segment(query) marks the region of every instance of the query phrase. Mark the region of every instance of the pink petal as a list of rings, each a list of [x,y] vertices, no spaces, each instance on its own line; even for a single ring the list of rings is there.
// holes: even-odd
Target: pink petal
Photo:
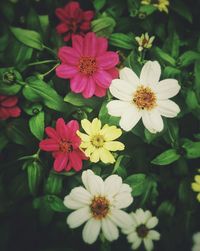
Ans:
[[[39,148],[42,150],[47,151],[51,151],[49,152],[54,151],[59,151],[59,145],[55,140],[51,139],[46,139],[42,140],[39,144]]]
[[[65,20],[67,17],[65,10],[61,8],[57,8],[55,11],[56,16],[62,21],[66,21]]]
[[[10,115],[7,110],[8,109],[6,109],[2,107],[0,107],[0,118],[1,120],[5,120],[9,118],[10,116]]]
[[[11,97],[8,97],[4,100],[1,102],[1,105],[5,107],[12,107],[16,105],[18,101],[18,98],[14,96],[9,96]]]
[[[94,17],[94,13],[95,15],[94,11],[89,11],[91,10],[87,11],[84,11],[83,14],[83,18],[84,20],[89,21],[93,19]]]
[[[79,74],[77,74],[71,79],[70,83],[70,87],[72,91],[73,92],[77,93],[81,93],[85,88],[87,84],[88,79],[87,76],[83,75],[78,73]]]
[[[96,46],[97,38],[94,32],[90,32],[88,33],[87,33],[84,39],[84,45],[83,52],[84,56],[95,56],[96,52]]]
[[[101,87],[97,85],[96,84],[95,93],[94,92],[95,96],[100,97],[102,97],[106,95],[106,93],[107,89]]]
[[[93,76],[96,82],[100,87],[107,88],[110,86],[112,80],[112,76],[110,74],[103,70],[99,70],[101,71],[97,71]]]
[[[72,65],[77,65],[77,63],[80,57],[78,53],[73,48],[66,46],[64,46],[60,48],[58,52],[58,56],[62,63],[66,63]]]
[[[65,7],[65,9],[69,17],[72,18],[74,17],[74,13],[81,8],[80,7],[80,6],[78,2],[74,1],[73,2],[69,2]]]
[[[49,137],[57,141],[59,140],[58,134],[57,133],[55,129],[51,127],[47,127],[46,126],[45,131],[48,136]]]
[[[108,69],[112,68],[118,64],[119,62],[119,57],[117,53],[110,51],[108,52],[106,52],[100,56],[97,57],[97,61],[99,66],[100,67],[104,69]]]
[[[119,70],[118,69],[114,67],[115,68],[108,69],[107,71],[112,77],[112,79],[115,79],[119,77]]]
[[[73,77],[76,73],[77,74],[78,71],[76,67],[75,66],[65,65],[67,64],[63,64],[59,65],[56,69],[56,75],[61,78],[65,79],[69,79]]]
[[[56,30],[58,34],[62,34],[70,30],[69,29],[69,28],[67,24],[65,23],[61,23],[56,26]]]
[[[16,107],[8,108],[7,107],[8,112],[11,117],[19,117],[21,113],[21,109],[19,107],[15,106]]]
[[[68,128],[70,128],[71,131],[76,133],[77,130],[79,130],[79,124],[77,120],[72,120],[70,121],[66,124]]]
[[[95,91],[95,82],[93,78],[91,77],[89,77],[85,88],[83,92],[84,93],[82,93],[85,98],[89,98],[93,96]]]
[[[9,96],[1,95],[0,95],[0,101],[6,100],[5,99]]]
[[[65,169],[66,166],[68,161],[68,155],[66,154],[61,153],[57,155],[54,162],[54,170],[58,172],[63,171],[61,170]]]
[[[96,54],[98,57],[98,55],[100,56],[106,52],[108,48],[108,40],[105,38],[99,37],[98,39],[97,37],[96,52],[97,52]]]
[[[66,33],[68,34],[64,36],[63,40],[66,42],[68,42],[69,41],[71,37],[71,33]]]
[[[69,155],[69,159],[74,170],[76,171],[80,171],[82,168],[82,161],[79,155],[74,151],[72,152],[70,152]]]
[[[91,26],[90,22],[87,21],[83,22],[80,26],[80,30],[85,31],[86,31],[90,30]]]
[[[71,161],[68,161],[68,162],[65,168],[66,171],[70,171],[72,169],[72,165]]]
[[[56,131],[58,135],[59,135],[61,139],[68,139],[69,135],[69,130],[68,132],[67,127],[63,118],[59,118],[56,122]]]
[[[79,35],[72,35],[72,46],[80,56],[82,54],[83,48],[83,37]]]

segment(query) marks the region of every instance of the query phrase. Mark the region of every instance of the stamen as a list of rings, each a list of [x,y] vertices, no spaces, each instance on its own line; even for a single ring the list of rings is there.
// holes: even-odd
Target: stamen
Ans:
[[[94,146],[98,148],[102,147],[105,141],[102,135],[97,135],[93,136],[93,138],[91,140],[91,142]]]
[[[73,151],[73,147],[71,143],[71,142],[63,140],[62,139],[59,143],[59,147],[60,151],[65,153],[68,152],[72,152]]]
[[[137,231],[139,237],[144,238],[148,235],[149,229],[143,224],[139,226],[136,228],[136,232]]]
[[[86,75],[90,76],[94,74],[97,70],[97,66],[96,59],[93,57],[81,57],[79,61],[78,67],[80,72]]]
[[[139,109],[144,109],[149,110],[153,109],[156,105],[156,96],[154,92],[148,87],[140,86],[136,91],[134,94],[133,101]]]
[[[90,206],[92,214],[93,214],[93,217],[99,220],[103,218],[108,214],[109,210],[109,201],[104,197],[98,196],[100,197],[94,197]]]

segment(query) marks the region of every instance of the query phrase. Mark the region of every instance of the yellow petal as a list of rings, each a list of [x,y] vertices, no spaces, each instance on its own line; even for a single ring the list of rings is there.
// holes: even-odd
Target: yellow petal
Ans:
[[[197,198],[197,199],[200,203],[200,193],[198,193]]]
[[[98,134],[101,129],[101,121],[99,119],[95,118],[94,120],[93,118],[91,130],[92,135]]]
[[[86,142],[90,142],[90,137],[86,134],[82,133],[79,131],[77,131],[77,135],[81,138],[82,141]]]
[[[104,148],[100,148],[99,151],[100,158],[103,163],[114,163],[115,161],[114,157],[113,156],[108,150]]]
[[[196,192],[200,192],[200,184],[194,183],[192,183],[192,190]]]
[[[121,136],[122,132],[123,131],[115,126],[107,126],[109,125],[105,126],[102,128],[102,132],[106,141],[111,141],[116,139]]]
[[[90,161],[96,163],[98,162],[100,157],[99,154],[99,149],[97,149],[91,154],[90,159]]]
[[[81,123],[82,127],[89,136],[91,134],[92,126],[89,120],[85,119],[81,120]]]
[[[84,151],[86,156],[89,157],[90,157],[91,154],[95,151],[95,147],[91,145]]]
[[[124,144],[118,141],[108,141],[110,142],[106,142],[105,141],[104,146],[107,150],[112,151],[124,150],[125,147]]]
[[[196,175],[195,177],[195,181],[199,184],[200,184],[200,175]]]
[[[91,146],[91,143],[89,142],[82,142],[80,145],[81,148],[87,148]]]

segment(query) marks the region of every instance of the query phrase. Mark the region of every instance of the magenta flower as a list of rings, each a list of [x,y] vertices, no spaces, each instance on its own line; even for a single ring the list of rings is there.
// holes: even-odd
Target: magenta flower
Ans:
[[[83,11],[80,7],[79,3],[75,1],[74,2],[70,2],[63,8],[57,8],[55,14],[56,12],[56,16],[60,19],[61,23],[57,25],[56,29],[58,34],[63,34],[64,36],[64,41],[69,41],[71,37],[71,34],[84,34],[84,33],[89,31],[91,27],[91,20],[93,19],[94,15],[94,11],[88,10],[90,11]]]
[[[72,35],[72,47],[64,46],[59,49],[58,56],[61,60],[61,64],[56,69],[56,73],[58,77],[66,79],[70,79],[70,85],[72,92],[78,93],[82,93],[85,98],[89,98],[95,95],[99,97],[105,96],[106,92],[110,85],[112,80],[118,77],[118,71],[115,67],[119,62],[119,57],[117,53],[111,51],[107,51],[108,46],[108,42],[106,38],[98,37],[92,32],[86,34],[84,38],[79,35]]]
[[[15,96],[12,96],[0,95],[0,120],[5,120],[11,117],[19,117],[21,113],[21,109],[17,106],[18,100],[19,99]]]
[[[79,125],[77,121],[76,120],[72,120],[66,124],[65,123],[63,119],[64,118],[59,118],[56,123],[56,128],[48,127],[45,130],[45,131],[49,138],[42,140],[39,145],[40,149],[45,151],[52,152],[52,156],[55,158],[54,165],[54,170],[58,172],[64,170],[68,171],[72,169],[72,168],[76,171],[78,171],[82,169],[82,160],[86,159],[85,155],[84,154],[79,148],[81,141],[82,140],[78,137],[76,133],[79,129]]]

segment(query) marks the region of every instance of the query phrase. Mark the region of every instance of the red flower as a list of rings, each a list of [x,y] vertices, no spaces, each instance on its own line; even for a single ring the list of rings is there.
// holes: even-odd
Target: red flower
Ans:
[[[66,79],[70,79],[70,85],[72,92],[78,93],[82,93],[85,98],[89,98],[95,95],[101,97],[106,95],[106,91],[109,87],[112,80],[118,77],[118,71],[115,67],[119,62],[119,57],[117,53],[111,51],[107,51],[108,47],[108,42],[106,38],[98,37],[93,32],[89,32],[83,37],[79,35],[72,35],[72,47],[64,46],[59,49],[58,56],[61,61],[61,65],[56,68],[56,73],[58,77]]]
[[[72,120],[66,124],[62,118],[59,118],[56,123],[56,128],[48,127],[45,130],[45,131],[49,138],[42,140],[39,145],[40,149],[44,150],[45,151],[52,152],[53,157],[55,158],[54,165],[54,170],[58,172],[64,170],[68,171],[73,168],[76,172],[82,169],[82,160],[86,158],[84,154],[79,148],[81,141],[82,140],[78,137],[76,133],[79,129],[79,125],[77,121],[76,120]]]
[[[18,98],[15,96],[10,96],[0,95],[0,120],[5,120],[11,117],[16,117],[20,116],[21,112],[20,108],[16,105],[18,101]]]
[[[56,28],[58,34],[64,34],[64,41],[68,41],[71,37],[71,34],[74,33],[84,34],[86,32],[90,30],[90,23],[94,16],[94,11],[83,11],[80,7],[79,3],[75,1],[69,3],[63,8],[57,8],[55,14],[56,12],[57,17],[61,20],[61,22]]]

